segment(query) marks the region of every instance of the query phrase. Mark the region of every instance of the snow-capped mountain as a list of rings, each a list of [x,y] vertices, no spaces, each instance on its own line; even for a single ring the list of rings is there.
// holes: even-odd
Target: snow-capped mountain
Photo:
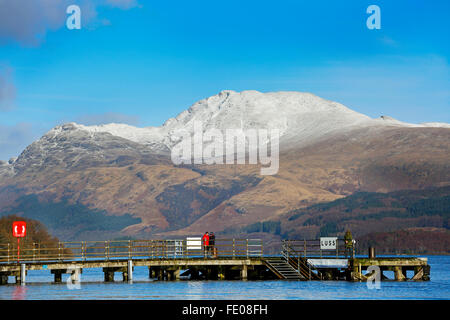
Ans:
[[[227,90],[197,102],[188,109],[182,112],[175,118],[170,118],[160,127],[152,127],[138,128],[130,125],[114,123],[96,126],[86,126],[74,123],[70,124],[72,129],[87,132],[89,139],[100,133],[108,133],[114,136],[126,139],[136,143],[145,145],[156,151],[166,151],[179,141],[183,131],[193,132],[193,123],[197,121],[202,122],[204,130],[214,128],[222,130],[231,129],[279,129],[282,138],[293,138],[300,144],[309,144],[332,132],[346,131],[356,128],[375,126],[434,127],[450,127],[450,124],[438,123],[411,124],[402,122],[386,116],[375,119],[354,111],[339,103],[323,99],[310,93],[292,92],[275,92],[263,93],[256,91],[248,91],[238,92]],[[65,132],[67,125],[53,128],[46,136],[56,136]]]
[[[360,191],[379,192],[385,193],[400,190],[419,190],[433,187],[440,188],[450,185],[450,124],[441,123],[410,124],[385,116],[375,119],[354,111],[341,104],[326,100],[309,93],[291,92],[262,93],[255,91],[225,91],[200,101],[159,127],[138,128],[123,124],[92,126],[69,123],[55,127],[25,149],[17,159],[0,162],[0,213],[7,214],[19,213],[45,222],[65,240],[93,236],[91,230],[104,230],[104,237],[109,239],[113,235],[130,235],[165,232],[175,235],[197,234],[205,230],[219,231],[228,228],[239,228],[270,219],[278,219],[280,215],[305,206],[333,201]],[[192,133],[196,122],[201,122],[204,131],[211,129],[278,129],[280,133],[279,171],[271,176],[260,175],[260,165],[227,166],[221,165],[176,166],[171,160],[171,151],[186,133]],[[392,219],[367,224],[369,230],[384,230],[401,224],[394,213]],[[301,224],[296,232],[303,237],[316,237],[319,228]],[[417,221],[409,220],[409,226],[436,226],[443,221],[418,217]],[[61,218],[68,223],[62,227],[57,222]],[[105,231],[104,223],[111,227]],[[378,206],[371,213],[378,212]]]
[[[161,127],[138,128],[123,124],[111,124],[96,126],[85,126],[73,123],[74,128],[93,134],[103,132],[158,149],[163,145],[170,149],[178,142],[186,131],[192,133],[194,122],[201,122],[205,131],[213,128],[222,130],[231,129],[279,129],[282,137],[295,137],[300,142],[309,143],[331,131],[344,129],[359,124],[369,124],[371,118],[353,111],[338,103],[326,100],[308,93],[288,92],[263,93],[255,91],[249,91],[237,92],[228,90],[220,92],[219,94],[200,101],[181,113],[175,118],[168,119]],[[62,132],[61,127],[57,127],[50,131],[57,135]]]
[[[263,93],[256,91],[248,91],[238,92],[227,90],[197,102],[188,109],[182,112],[175,118],[170,118],[160,127],[154,127],[138,128],[123,124],[110,124],[98,126],[86,126],[74,124],[78,129],[93,133],[105,132],[137,143],[146,145],[158,150],[163,150],[162,144],[169,149],[180,140],[181,133],[187,131],[192,133],[194,121],[203,122],[203,130],[214,128],[222,130],[231,129],[279,129],[282,138],[295,139],[300,145],[309,144],[332,132],[347,131],[352,129],[375,126],[434,127],[450,127],[450,124],[438,123],[411,124],[399,121],[387,116],[382,116],[377,120],[352,110],[341,104],[321,98],[310,93],[292,92],[275,92]],[[57,127],[55,131],[61,131]]]
[[[386,116],[375,119],[354,111],[341,104],[321,98],[310,93],[292,92],[275,92],[263,93],[256,91],[248,91],[238,92],[227,90],[197,102],[174,118],[170,118],[162,126],[140,128],[124,124],[113,123],[104,125],[92,126],[70,123],[58,126],[46,133],[43,137],[26,148],[16,161],[10,164],[6,163],[0,164],[0,175],[9,176],[27,168],[61,164],[65,167],[82,166],[102,163],[107,164],[119,159],[136,158],[152,155],[168,155],[172,147],[181,141],[184,133],[193,133],[194,122],[201,122],[205,131],[213,128],[221,130],[232,129],[278,129],[280,133],[280,149],[297,148],[313,144],[328,137],[350,132],[356,129],[380,129],[394,127],[438,127],[449,128],[450,124],[440,123],[411,124],[402,122]]]

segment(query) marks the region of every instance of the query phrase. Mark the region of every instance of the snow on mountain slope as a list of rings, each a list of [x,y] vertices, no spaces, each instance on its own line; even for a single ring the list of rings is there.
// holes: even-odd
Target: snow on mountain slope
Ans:
[[[136,127],[125,124],[121,124],[113,123],[103,125],[93,126],[87,126],[79,124],[73,123],[78,129],[87,131],[91,133],[106,132],[111,134],[117,136],[130,140],[137,143],[146,144],[157,141],[161,141],[164,137],[160,128],[153,127],[141,128]]]
[[[279,129],[281,137],[285,138],[294,136],[298,139],[311,141],[329,131],[369,120],[369,117],[353,111],[342,105],[334,102],[328,101],[308,93],[291,92],[262,93],[255,91],[244,91],[239,93],[232,91],[223,91],[216,95],[198,102],[175,118],[167,121],[163,127],[172,138],[172,141],[177,141],[176,137],[183,130],[192,131],[194,121],[202,121],[204,130],[211,128],[223,129]]]
[[[429,127],[437,127],[446,128],[450,128],[450,124],[446,123],[436,122],[432,122],[428,123],[422,123],[418,126]]]
[[[341,133],[348,133],[355,129],[395,127],[442,127],[449,128],[450,124],[434,123],[426,123],[417,125],[405,123],[386,116],[375,119],[354,111],[341,104],[321,98],[310,93],[292,92],[275,92],[263,93],[256,91],[246,91],[238,92],[227,90],[197,102],[188,109],[182,112],[175,118],[168,119],[162,126],[139,128],[130,125],[114,123],[96,126],[87,126],[71,123],[55,127],[39,140],[28,147],[18,160],[18,164],[25,166],[24,156],[38,163],[42,163],[47,159],[55,158],[55,152],[60,151],[62,155],[71,153],[78,158],[85,153],[89,154],[96,153],[98,159],[110,156],[102,154],[112,147],[119,152],[121,146],[133,152],[141,154],[151,152],[165,154],[178,142],[186,131],[192,133],[194,122],[199,121],[203,124],[203,130],[214,128],[222,130],[229,129],[280,129],[280,144],[291,148],[311,144],[321,139]],[[10,173],[12,169],[3,164],[1,171]],[[55,161],[64,161],[60,155]],[[63,146],[66,151],[61,152]],[[46,158],[42,154],[49,154]]]
[[[99,126],[87,126],[77,125],[79,129],[91,132],[106,132],[130,140],[134,142],[151,146],[161,144],[171,148],[179,141],[185,131],[192,133],[194,121],[200,121],[203,125],[203,131],[214,127],[221,130],[230,129],[280,129],[281,141],[292,146],[292,142],[296,146],[310,144],[327,135],[345,132],[356,128],[377,127],[450,127],[450,124],[437,123],[421,124],[411,124],[399,121],[387,116],[374,119],[354,111],[339,103],[323,99],[310,93],[294,92],[275,92],[263,93],[256,91],[247,91],[237,92],[230,90],[226,90],[215,95],[197,102],[188,109],[180,113],[177,117],[168,119],[161,127],[138,128],[123,124],[111,124]]]

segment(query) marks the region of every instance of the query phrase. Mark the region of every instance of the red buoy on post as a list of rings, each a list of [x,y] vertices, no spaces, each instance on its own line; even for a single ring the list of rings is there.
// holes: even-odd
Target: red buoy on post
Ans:
[[[12,230],[13,236],[17,238],[18,243],[17,252],[17,260],[19,263],[20,259],[20,238],[25,237],[26,233],[26,222],[22,221],[15,221],[14,223],[13,221]]]

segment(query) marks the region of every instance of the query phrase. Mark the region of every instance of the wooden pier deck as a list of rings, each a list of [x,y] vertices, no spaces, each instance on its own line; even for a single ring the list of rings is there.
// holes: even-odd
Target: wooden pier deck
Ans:
[[[345,247],[337,245],[336,250],[318,250],[318,240],[282,241],[281,255],[273,256],[264,255],[262,241],[258,239],[218,239],[213,247],[206,249],[193,244],[192,240],[143,240],[60,242],[57,247],[41,243],[25,243],[21,245],[20,261],[17,260],[17,247],[11,244],[0,244],[0,284],[7,284],[9,276],[15,277],[15,283],[25,284],[28,270],[39,270],[46,271],[53,275],[55,283],[62,282],[62,274],[70,274],[73,281],[77,281],[85,268],[101,268],[106,282],[114,281],[115,272],[122,273],[122,281],[132,281],[134,267],[148,267],[149,278],[161,280],[177,280],[186,278],[193,279],[224,280],[280,279],[293,280],[332,280],[367,281],[373,266],[379,267],[381,280],[386,280],[382,271],[393,271],[397,281],[410,280],[430,280],[430,270],[426,258],[382,257],[372,259],[350,256],[345,258]],[[408,279],[407,274],[411,269],[413,276]]]

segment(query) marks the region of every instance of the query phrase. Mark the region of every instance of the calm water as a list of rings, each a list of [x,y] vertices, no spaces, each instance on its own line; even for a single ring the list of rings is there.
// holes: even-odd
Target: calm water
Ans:
[[[133,283],[122,283],[120,273],[116,273],[116,283],[103,283],[103,273],[101,269],[85,269],[81,277],[81,288],[69,290],[66,284],[67,275],[63,276],[63,284],[52,284],[53,276],[49,271],[28,271],[27,282],[26,286],[11,284],[0,286],[0,299],[29,299],[33,300],[44,299],[169,299],[290,299],[450,299],[450,256],[429,256],[428,261],[431,266],[431,282],[405,282],[383,281],[379,290],[375,289],[369,290],[366,283],[352,283],[344,281],[203,281],[153,281],[148,279],[148,269],[144,267],[135,267],[133,275],[134,279]],[[14,282],[14,277],[9,277],[10,282]],[[386,273],[388,277],[392,278],[393,274]]]

